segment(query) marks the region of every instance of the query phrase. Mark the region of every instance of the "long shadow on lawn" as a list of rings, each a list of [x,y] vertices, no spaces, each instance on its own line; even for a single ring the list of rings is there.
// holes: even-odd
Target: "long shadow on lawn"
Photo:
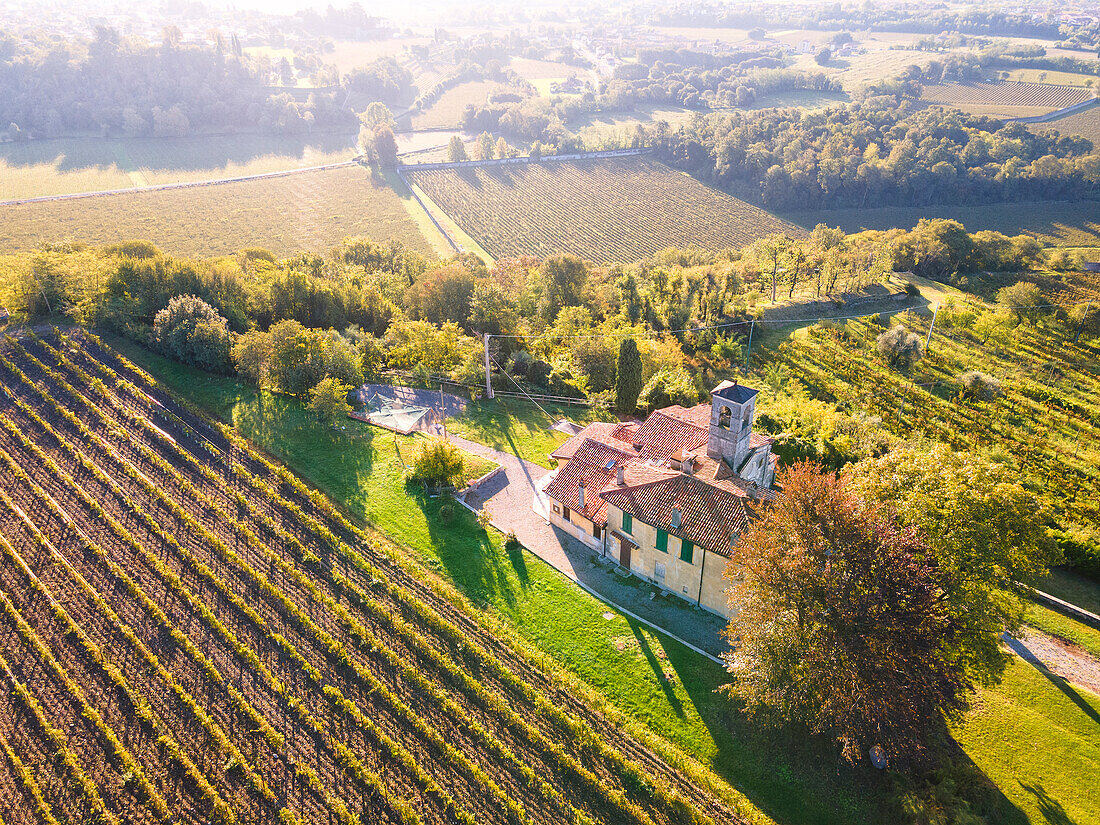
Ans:
[[[519,574],[504,551],[492,543],[486,530],[478,525],[473,515],[459,505],[442,496],[434,498],[420,487],[409,486],[409,493],[422,511],[427,524],[431,545],[452,582],[477,605],[485,607],[501,597],[510,608],[515,606],[517,599],[513,577]],[[454,509],[453,519],[450,524],[445,523],[439,511],[445,503]]]
[[[685,714],[682,703],[673,690],[666,675],[664,666],[653,650],[646,636],[642,631],[642,624],[628,618],[628,623],[637,641],[642,652],[650,666],[653,670],[659,684],[665,694],[666,699],[678,717],[684,718]]]
[[[669,662],[679,676],[694,707],[709,730],[718,749],[709,766],[780,825],[863,825],[867,823],[894,823],[905,819],[895,800],[900,789],[914,783],[918,792],[924,787],[924,779],[904,780],[863,767],[854,768],[841,761],[838,750],[824,737],[814,737],[802,726],[771,727],[749,717],[739,701],[716,690],[731,678],[720,666],[698,657],[677,644],[666,647]],[[990,814],[989,820],[1012,825],[1026,825],[1026,817],[951,738],[945,723],[933,739],[944,743],[940,749],[952,781],[968,789],[961,794],[976,812]]]

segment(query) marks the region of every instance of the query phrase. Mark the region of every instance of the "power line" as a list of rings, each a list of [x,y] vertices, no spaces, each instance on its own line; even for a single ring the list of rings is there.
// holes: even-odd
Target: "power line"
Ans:
[[[640,335],[636,332],[625,330],[607,332],[569,335],[561,335],[550,333],[535,335],[505,334],[493,334],[492,338],[504,338],[516,340],[536,341],[548,339],[555,340],[573,340],[607,338],[649,337],[655,335],[699,332],[732,328],[752,324],[787,324],[807,322],[853,320],[881,313],[865,312],[852,315],[802,318],[748,319],[719,324],[661,330],[646,330]],[[1071,307],[1091,303],[1091,299],[1067,303],[1031,305],[996,305],[1000,309],[1020,310]],[[922,308],[921,304],[914,304],[888,311],[895,314]]]

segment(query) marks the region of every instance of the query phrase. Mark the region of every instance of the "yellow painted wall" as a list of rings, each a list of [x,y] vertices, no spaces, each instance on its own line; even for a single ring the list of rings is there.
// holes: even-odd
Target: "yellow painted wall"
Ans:
[[[633,518],[630,535],[639,546],[631,549],[631,572],[694,604],[700,598],[700,577],[703,576],[701,606],[723,616],[731,615],[725,592],[730,583],[724,578],[726,558],[706,550],[706,566],[702,565],[704,549],[695,545],[692,564],[680,560],[681,539],[670,533],[668,540],[668,553],[658,550],[656,546],[656,528]],[[609,504],[608,509],[608,529],[622,531],[622,511]],[[611,536],[609,540],[609,553],[617,559],[619,555],[618,540]],[[656,566],[660,562],[666,566],[663,580],[657,576]]]

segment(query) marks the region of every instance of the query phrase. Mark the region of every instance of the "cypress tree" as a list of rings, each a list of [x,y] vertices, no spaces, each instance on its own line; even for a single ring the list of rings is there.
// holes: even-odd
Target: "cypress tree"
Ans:
[[[618,357],[615,390],[615,406],[618,411],[624,413],[632,413],[636,408],[638,397],[643,385],[642,363],[636,342],[633,338],[626,338],[621,342]]]

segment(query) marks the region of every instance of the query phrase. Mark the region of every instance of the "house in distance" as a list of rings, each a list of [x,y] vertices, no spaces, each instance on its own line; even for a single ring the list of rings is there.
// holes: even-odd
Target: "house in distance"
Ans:
[[[724,573],[731,548],[746,527],[755,502],[771,500],[776,458],[770,450],[774,440],[752,432],[757,391],[733,381],[724,381],[712,390],[711,401],[688,408],[676,405],[653,411],[642,423],[592,423],[552,453],[561,468],[546,487],[550,522],[635,574],[680,597],[723,616],[730,615]]]

